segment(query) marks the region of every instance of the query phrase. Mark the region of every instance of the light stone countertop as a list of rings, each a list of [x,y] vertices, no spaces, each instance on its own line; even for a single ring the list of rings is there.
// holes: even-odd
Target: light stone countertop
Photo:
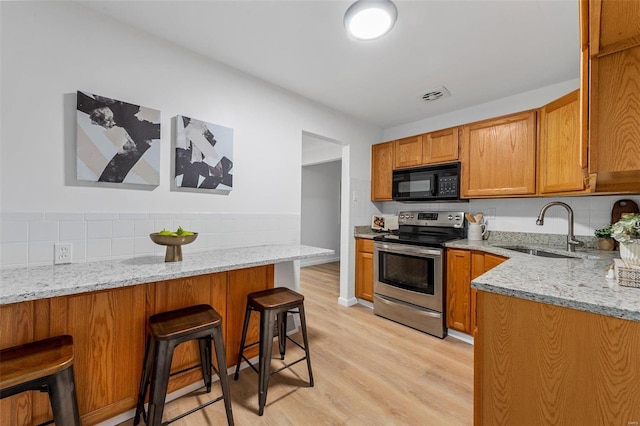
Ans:
[[[446,247],[481,251],[506,257],[510,259],[472,281],[472,287],[480,290],[608,316],[640,322],[640,288],[636,288],[619,286],[614,280],[606,280],[606,273],[609,266],[613,264],[613,259],[619,257],[619,253],[595,250],[579,250],[574,254],[577,258],[567,259],[546,258],[534,256],[505,249],[499,246],[514,245],[544,249],[548,251],[567,254],[566,250],[562,247],[531,244],[510,244],[503,241],[480,241],[458,240],[446,244]]]
[[[4,268],[0,270],[0,305],[6,304],[129,286],[139,284],[245,268],[334,254],[333,250],[295,244],[276,244],[268,245],[184,253],[182,262],[164,262],[164,255],[139,257],[126,259],[34,267]]]

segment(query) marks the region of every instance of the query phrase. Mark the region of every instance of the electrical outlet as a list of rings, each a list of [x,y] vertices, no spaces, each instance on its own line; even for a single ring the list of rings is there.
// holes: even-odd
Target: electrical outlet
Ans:
[[[54,264],[66,264],[72,262],[72,243],[58,243],[54,245]]]

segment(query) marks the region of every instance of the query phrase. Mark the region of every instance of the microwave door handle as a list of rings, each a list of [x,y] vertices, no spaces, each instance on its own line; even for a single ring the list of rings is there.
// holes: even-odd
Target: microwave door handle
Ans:
[[[433,174],[432,176],[431,183],[431,195],[435,197],[437,195],[438,191],[438,176],[437,174]]]

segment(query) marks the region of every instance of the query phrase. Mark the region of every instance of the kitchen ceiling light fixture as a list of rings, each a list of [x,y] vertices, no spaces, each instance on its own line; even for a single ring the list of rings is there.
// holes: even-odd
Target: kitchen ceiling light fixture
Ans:
[[[390,0],[358,0],[349,7],[346,12],[344,18],[344,25],[348,32],[354,37],[361,40],[372,40],[381,37],[390,31],[393,27],[397,18],[397,9],[394,3]]]

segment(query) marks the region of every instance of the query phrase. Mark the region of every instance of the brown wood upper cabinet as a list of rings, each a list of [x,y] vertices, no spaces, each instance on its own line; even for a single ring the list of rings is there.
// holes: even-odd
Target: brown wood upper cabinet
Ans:
[[[394,141],[394,163],[393,167],[394,169],[418,166],[422,164],[423,152],[423,135],[419,135],[401,139]]]
[[[459,145],[459,128],[455,127],[434,132],[428,133],[422,136],[422,164],[428,164],[454,161],[458,159]]]
[[[540,109],[540,133],[538,151],[538,191],[540,195],[556,193],[567,193],[583,191],[587,188],[585,179],[588,175],[587,168],[587,151],[586,140],[581,139],[580,125],[581,127],[579,96],[579,89],[554,101]]]
[[[640,192],[640,114],[638,110],[638,100],[640,94],[640,3],[636,0],[630,1],[608,0],[594,0],[589,2],[580,1],[581,29],[588,25],[589,31],[581,31],[582,45],[588,32],[590,73],[589,78],[589,172],[596,182],[595,188],[596,192]]]
[[[371,201],[387,201],[392,200],[392,174],[394,158],[394,142],[388,142],[379,144],[372,145],[371,185]]]
[[[535,187],[536,175],[536,111],[526,111],[519,113],[470,124],[463,127],[463,136],[461,156],[462,176],[462,196],[468,198],[476,198],[521,195],[533,195],[537,192]]]

